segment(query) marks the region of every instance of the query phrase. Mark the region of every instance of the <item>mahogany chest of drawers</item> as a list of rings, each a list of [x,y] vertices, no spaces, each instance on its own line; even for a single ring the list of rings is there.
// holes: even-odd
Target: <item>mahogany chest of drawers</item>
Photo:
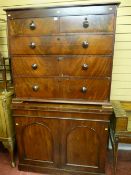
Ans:
[[[119,3],[108,3],[106,4],[94,4],[78,6],[39,8],[7,9],[9,51],[11,58],[12,73],[15,91],[15,97],[12,103],[13,115],[16,122],[16,131],[19,156],[19,169],[25,170],[38,171],[47,173],[74,174],[90,174],[94,173],[101,174],[105,174],[105,164],[109,122],[112,115],[111,107],[109,102],[110,98],[110,94],[111,78],[114,46],[116,9]]]

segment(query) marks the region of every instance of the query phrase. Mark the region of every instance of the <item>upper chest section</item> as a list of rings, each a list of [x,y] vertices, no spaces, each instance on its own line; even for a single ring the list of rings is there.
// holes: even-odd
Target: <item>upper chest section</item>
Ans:
[[[9,26],[9,31],[11,36],[27,35],[28,36],[36,36],[57,34],[72,33],[108,33],[112,33],[114,30],[115,15],[116,7],[115,5],[97,5],[95,6],[68,7],[50,8],[43,8],[27,9],[7,10],[7,14]]]

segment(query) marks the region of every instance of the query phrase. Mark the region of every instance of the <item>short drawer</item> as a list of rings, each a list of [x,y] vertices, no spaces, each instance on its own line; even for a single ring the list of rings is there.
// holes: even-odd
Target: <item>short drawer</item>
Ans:
[[[107,15],[95,15],[79,16],[71,16],[61,17],[60,20],[60,32],[67,32],[65,33],[74,32],[113,32],[114,28],[114,14],[109,14]]]
[[[110,84],[110,80],[108,79],[85,79],[57,78],[53,78],[55,79],[49,78],[15,78],[14,82],[15,84],[15,89],[16,97],[21,98],[35,98],[40,99],[38,98],[47,99],[62,99],[66,100],[71,99],[78,100],[78,99],[82,100],[99,101],[107,101],[109,97]]]
[[[55,36],[35,37],[12,37],[12,44],[10,45],[11,53],[14,54],[60,54],[95,54],[112,54],[113,47],[113,43],[114,39],[113,40],[113,35],[87,35],[81,34],[82,35],[75,35],[59,36]]]
[[[77,55],[57,55],[53,56],[49,55],[51,56],[14,56],[12,59],[12,69],[14,76],[31,76],[35,77],[42,76],[84,76],[107,77],[111,76],[112,57],[110,56],[97,56]]]
[[[9,31],[11,36],[16,35],[26,35],[30,36],[41,35],[57,33],[59,32],[59,22],[58,17],[48,17],[46,18],[30,18],[9,20],[9,25],[10,29]]]

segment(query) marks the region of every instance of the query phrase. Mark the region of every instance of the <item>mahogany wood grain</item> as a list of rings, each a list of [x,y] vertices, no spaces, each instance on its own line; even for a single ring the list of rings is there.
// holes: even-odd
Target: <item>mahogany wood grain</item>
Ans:
[[[56,33],[58,33],[59,29],[59,22],[58,18],[52,17],[48,17],[44,18],[34,18],[20,19],[10,20],[9,22],[10,30],[10,34],[11,36],[16,35],[32,35],[30,36],[40,35]],[[31,24],[33,23],[34,25],[34,29],[31,29]]]
[[[112,14],[108,15],[95,15],[77,16],[73,16],[59,17],[61,18],[55,17],[36,18],[18,19],[10,20],[9,22],[10,30],[10,34],[11,36],[16,35],[29,35],[27,36],[43,35],[59,33],[63,33],[85,32],[113,32],[114,26],[114,15]],[[85,21],[86,22],[89,24],[88,27],[84,27],[83,25]],[[32,30],[31,25],[32,24],[34,24],[34,28]]]
[[[59,168],[59,170],[72,171],[76,171],[83,173],[90,172],[103,173],[105,164],[106,153],[106,149],[108,136],[109,118],[111,117],[111,110],[110,112],[107,110],[107,114],[105,114],[106,111],[102,110],[102,109],[93,114],[90,109],[86,108],[87,114],[81,110],[75,113],[72,113],[68,120],[65,118],[67,114],[69,117],[69,112],[64,111],[64,108],[69,108],[67,109],[72,110],[72,108],[67,105],[60,106],[62,105],[58,104],[57,107],[57,111],[50,108],[50,104],[46,104],[39,103],[35,104],[29,103],[18,104],[17,109],[15,109],[16,104],[14,103],[12,107],[14,110],[13,115],[15,118],[17,135],[19,150],[20,162],[19,164],[37,166],[49,169],[54,167],[55,168]],[[21,115],[21,111],[20,106],[23,107],[23,116]],[[44,155],[42,147],[44,147],[46,152]],[[48,152],[51,148],[55,148],[53,152],[52,151]],[[48,110],[48,112],[44,111],[46,105]],[[32,144],[35,146],[30,149],[30,144]],[[38,148],[39,150],[39,154],[36,154]],[[36,111],[35,109],[36,107],[40,108]],[[105,145],[105,148],[101,147],[101,145]],[[27,140],[26,145],[24,142]],[[34,159],[35,156],[38,159]],[[54,172],[53,168],[51,172]],[[73,108],[76,106],[72,105]],[[37,143],[35,142],[37,139]]]
[[[75,175],[105,175],[105,163],[109,132],[108,131],[109,123],[112,116],[112,109],[109,104],[110,96],[111,76],[115,36],[116,9],[119,2],[113,3],[105,3],[101,2],[95,4],[71,6],[40,8],[29,8],[7,9],[8,36],[9,52],[11,59],[13,79],[14,81],[15,96],[12,102],[12,113],[16,123],[16,132],[19,155],[19,170],[39,172],[48,174]]]
[[[112,14],[108,15],[95,15],[79,16],[69,16],[61,17],[60,20],[60,32],[67,33],[71,33],[71,32],[75,33],[84,32],[113,32],[114,28],[114,15]],[[86,22],[88,23],[87,27],[83,27],[85,21]]]
[[[60,16],[80,15],[86,15],[95,14],[93,15],[100,14],[111,14],[115,12],[116,10],[116,6],[117,4],[114,5],[113,3],[107,4],[103,4],[105,3],[97,5],[93,4],[89,4],[89,6],[85,5],[75,5],[77,6],[72,5],[72,8],[70,4],[69,6],[71,7],[66,6],[68,7],[49,7],[43,8],[45,7],[37,8],[28,8],[30,7],[24,8],[10,9],[6,9],[4,10],[8,13],[7,14],[8,19],[15,19],[26,18],[39,17]]]
[[[14,79],[15,87],[16,97],[21,98],[33,98],[38,99],[36,98],[49,99],[63,99],[67,100],[69,99],[73,99],[77,100],[78,99],[92,101],[108,101],[109,95],[110,80],[106,79],[85,79],[57,78],[51,79],[53,78],[16,78]],[[33,86],[38,86],[38,90],[36,91],[33,90]],[[82,89],[83,87],[87,88],[86,92],[83,92]]]
[[[17,76],[27,76],[25,77],[31,76],[35,77],[46,76],[57,76],[61,73],[60,71],[60,67],[59,62],[58,60],[59,56],[55,56],[49,55],[51,56],[16,56],[12,57],[12,65],[14,77]],[[36,68],[31,67],[35,64],[36,66]],[[21,67],[22,69],[19,68]]]
[[[56,167],[59,162],[59,156],[58,158],[59,152],[59,143],[60,142],[56,141],[59,137],[58,126],[58,121],[54,122],[54,120],[53,119],[47,120],[49,119],[39,118],[35,118],[27,117],[25,118],[19,117],[14,121],[17,123],[16,127],[17,133],[17,142],[19,149],[19,153],[20,161],[22,161],[24,163],[31,163],[35,165],[50,167]],[[36,141],[37,139],[37,143]]]
[[[75,168],[77,171],[102,172],[104,171],[106,155],[106,151],[108,135],[108,129],[106,131],[106,127],[107,129],[108,127],[108,123],[91,121],[75,121],[71,120],[65,121],[67,120],[62,120],[61,125],[61,133],[62,137],[61,142],[61,155],[62,153],[61,160],[62,168],[65,169],[70,170]],[[103,147],[102,149],[101,145],[105,145],[104,149]]]
[[[21,76],[30,77],[34,77],[53,76],[81,76],[88,77],[86,76],[101,77],[109,77],[111,76],[112,58],[109,56],[97,56],[77,55],[73,55],[75,56],[69,55],[56,55],[54,56],[51,55],[47,56],[14,56],[12,59],[12,69],[14,77]],[[33,70],[32,66],[36,63],[37,67],[38,68],[34,69]],[[19,68],[21,67],[22,69]]]
[[[11,43],[12,43],[10,47],[11,49],[11,54],[35,54],[35,55],[42,54],[73,54],[71,55],[78,54],[94,54],[92,55],[99,54],[112,54],[113,50],[112,46],[114,41],[113,40],[113,36],[111,35],[90,35],[80,34],[78,35],[68,35],[64,36],[60,35],[53,36],[35,37],[12,37],[11,40],[12,40]],[[84,41],[85,41],[88,43],[88,47],[87,48],[83,48],[83,45],[82,47]],[[31,43],[33,43],[35,44],[35,48],[31,48]]]

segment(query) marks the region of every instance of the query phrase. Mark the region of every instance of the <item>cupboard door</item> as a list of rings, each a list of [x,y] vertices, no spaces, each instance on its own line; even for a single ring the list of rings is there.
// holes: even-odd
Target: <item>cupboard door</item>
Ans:
[[[62,132],[61,141],[61,167],[65,169],[79,171],[102,172],[100,173],[104,172],[105,166],[106,151],[107,147],[108,131],[108,123],[106,123],[98,121],[86,121],[80,120],[82,121],[74,120],[63,120],[61,124],[61,134]]]
[[[16,124],[16,133],[18,148],[20,163],[24,163],[48,167],[57,167],[57,166],[59,162],[58,158],[59,152],[59,144],[58,125],[58,121],[53,121],[53,119],[47,119],[35,117],[17,117],[15,118]]]

